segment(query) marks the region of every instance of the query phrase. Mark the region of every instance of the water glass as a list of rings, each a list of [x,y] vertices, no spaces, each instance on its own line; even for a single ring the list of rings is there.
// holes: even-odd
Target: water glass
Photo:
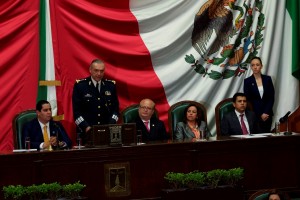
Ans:
[[[30,150],[30,137],[26,137],[25,140],[25,149]]]
[[[200,140],[202,141],[206,140],[205,135],[205,131],[204,130],[200,130]]]
[[[137,145],[141,145],[142,143],[142,135],[137,135]]]
[[[280,134],[280,123],[279,122],[275,122],[275,134]]]
[[[142,143],[142,131],[141,130],[137,130],[136,140],[137,144],[137,145],[141,145]]]
[[[82,141],[81,137],[78,137],[77,140],[77,145],[78,149],[81,149],[82,145]]]

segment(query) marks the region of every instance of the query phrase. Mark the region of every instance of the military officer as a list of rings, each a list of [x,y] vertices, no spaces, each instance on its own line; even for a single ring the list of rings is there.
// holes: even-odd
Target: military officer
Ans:
[[[118,119],[119,111],[119,103],[114,82],[115,81],[103,80],[105,70],[105,66],[104,62],[98,59],[96,59],[91,62],[89,69],[91,76],[80,80],[76,81],[74,85],[72,98],[74,119],[77,126],[82,133],[89,133],[93,125],[112,124],[116,123]]]

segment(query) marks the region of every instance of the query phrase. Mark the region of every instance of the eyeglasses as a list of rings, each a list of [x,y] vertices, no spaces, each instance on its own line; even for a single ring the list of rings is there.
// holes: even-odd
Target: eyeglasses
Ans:
[[[152,110],[154,109],[146,106],[140,106],[141,109],[146,110]]]

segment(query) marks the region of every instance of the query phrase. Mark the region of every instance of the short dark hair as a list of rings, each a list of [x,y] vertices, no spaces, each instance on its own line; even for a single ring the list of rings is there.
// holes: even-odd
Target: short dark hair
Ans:
[[[90,63],[90,67],[95,63],[102,64],[100,63],[105,63],[103,61],[97,58],[91,61],[93,62]]]
[[[187,123],[187,112],[189,108],[193,106],[196,107],[197,111],[197,117],[196,121],[198,126],[200,126],[202,119],[201,111],[199,107],[195,104],[194,103],[190,103],[184,110],[184,115],[183,122],[186,123]]]
[[[238,93],[235,93],[232,99],[232,102],[236,102],[236,100],[238,96],[245,97],[247,98],[245,94],[240,92],[236,92]]]
[[[268,200],[270,199],[268,198],[272,195],[278,195],[280,199],[281,200],[287,200],[289,198],[287,193],[280,191],[276,189],[273,189],[273,190],[269,192],[267,199]]]
[[[46,100],[41,100],[37,102],[36,106],[36,110],[41,111],[43,105],[46,104],[51,104]]]
[[[252,58],[251,58],[250,62],[252,62],[252,60],[256,59],[260,61],[260,64],[262,64],[261,58],[256,56]]]

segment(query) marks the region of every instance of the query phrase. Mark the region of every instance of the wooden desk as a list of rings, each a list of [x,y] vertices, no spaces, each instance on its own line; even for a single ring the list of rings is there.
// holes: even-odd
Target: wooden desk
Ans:
[[[245,170],[244,186],[245,190],[253,190],[265,188],[279,188],[290,187],[299,188],[300,182],[300,138],[298,134],[291,136],[276,136],[264,138],[240,139],[236,138],[222,137],[215,141],[197,142],[175,142],[157,143],[138,146],[117,147],[113,147],[45,152],[14,153],[10,152],[0,152],[0,176],[1,198],[3,198],[2,189],[3,185],[16,184],[26,185],[55,182],[56,181],[64,184],[79,181],[87,185],[83,194],[93,200],[106,199],[111,199],[106,196],[105,184],[107,166],[120,163],[128,163],[130,187],[130,195],[120,199],[132,199],[158,197],[161,195],[161,189],[165,187],[164,176],[168,171],[179,172],[189,172],[195,170],[205,171],[220,168],[227,169],[237,167],[243,167]]]

